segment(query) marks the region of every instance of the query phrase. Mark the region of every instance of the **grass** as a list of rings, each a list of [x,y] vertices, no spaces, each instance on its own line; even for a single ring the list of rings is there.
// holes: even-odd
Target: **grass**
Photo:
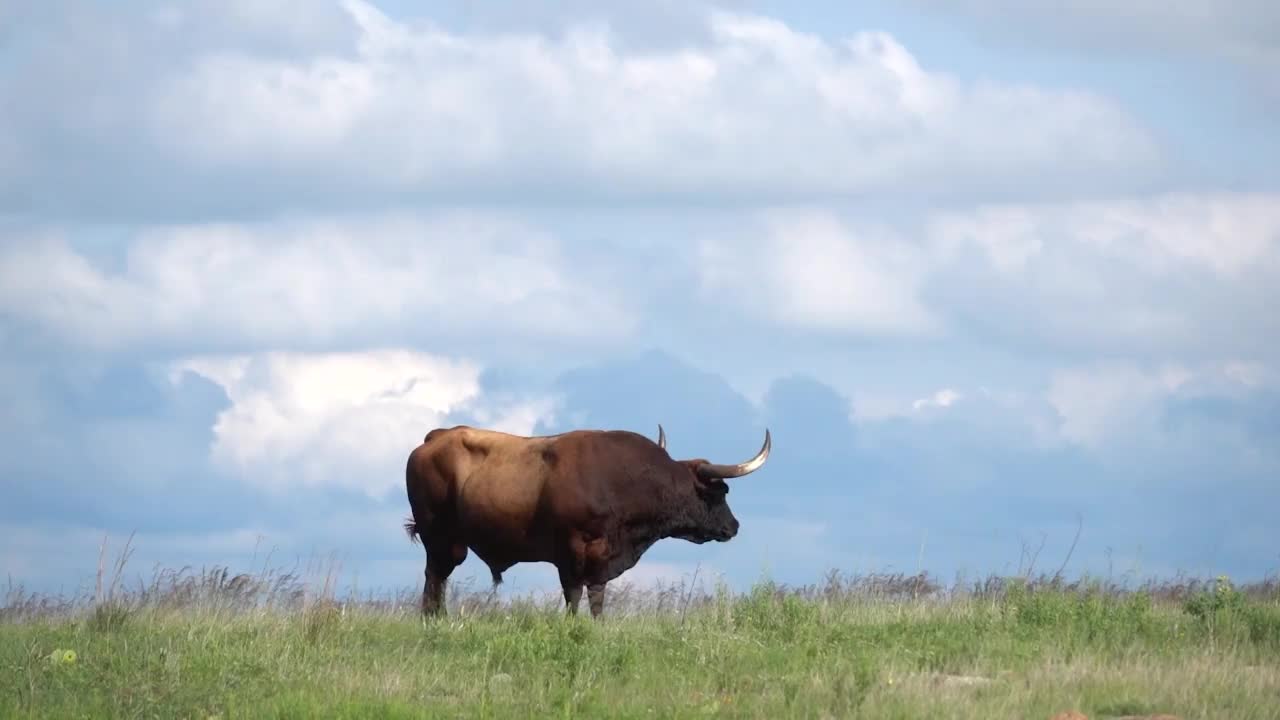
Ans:
[[[447,619],[426,622],[416,613],[414,591],[383,598],[335,598],[330,580],[317,592],[290,574],[235,575],[221,570],[161,572],[148,585],[125,592],[115,582],[84,599],[39,597],[12,587],[0,613],[0,716],[8,718],[149,717],[182,718],[456,718],[460,717],[759,718],[1044,718],[1071,708],[1096,718],[1168,713],[1184,718],[1280,718],[1280,583],[1272,580],[1237,589],[1228,582],[1175,580],[1129,589],[1087,579],[1067,584],[1059,578],[994,579],[942,588],[926,576],[830,576],[820,585],[792,589],[764,582],[745,593],[611,587],[604,622],[565,617],[556,598],[497,601],[485,592],[453,591]]]

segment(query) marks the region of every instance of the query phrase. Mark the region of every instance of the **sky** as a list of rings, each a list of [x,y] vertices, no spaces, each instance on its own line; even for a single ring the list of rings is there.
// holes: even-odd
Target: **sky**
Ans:
[[[130,577],[148,578],[156,566],[306,567],[309,557],[337,558],[345,586],[367,591],[420,587],[424,554],[405,539],[404,459],[430,428],[465,423],[530,435],[590,427],[666,433],[671,454],[733,463],[754,455],[769,428],[774,450],[764,469],[731,483],[741,533],[729,543],[658,542],[623,580],[819,583],[826,572],[929,572],[943,579],[1017,573],[1038,550],[1035,571],[1136,578],[1185,574],[1257,579],[1280,570],[1280,98],[1280,4],[1258,0],[1183,3],[1011,0],[823,2],[417,2],[354,0],[0,1],[0,512],[0,571],[33,591],[68,592],[91,585],[104,537],[111,555],[134,533]],[[540,563],[508,572],[504,594],[555,589],[555,569]],[[489,574],[473,556],[453,577],[483,589]]]

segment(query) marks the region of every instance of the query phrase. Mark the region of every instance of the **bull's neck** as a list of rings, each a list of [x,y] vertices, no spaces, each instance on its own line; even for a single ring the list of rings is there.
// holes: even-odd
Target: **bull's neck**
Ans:
[[[689,499],[677,497],[664,489],[645,495],[646,501],[639,504],[628,513],[624,524],[627,530],[628,539],[632,542],[647,547],[660,540],[688,533],[696,524],[689,515]]]

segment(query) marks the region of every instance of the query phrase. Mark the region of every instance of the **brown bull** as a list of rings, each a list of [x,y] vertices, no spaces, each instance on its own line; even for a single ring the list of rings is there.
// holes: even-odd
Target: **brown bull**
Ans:
[[[678,538],[699,544],[709,541],[728,541],[738,533],[739,523],[726,502],[729,487],[725,480],[752,473],[764,464],[772,445],[767,428],[763,448],[749,461],[728,466],[701,459],[675,460],[668,455],[661,425],[658,444],[640,434],[626,431],[580,430],[552,436],[526,437],[462,426],[432,430],[407,458],[406,487],[413,518],[404,525],[412,541],[421,538],[427,554],[422,610],[425,615],[444,614],[444,589],[451,572],[473,551],[489,568],[495,585],[502,582],[502,573],[519,562],[549,562],[556,566],[569,613],[576,613],[585,584],[593,618],[603,611],[604,585],[635,565],[645,551],[661,538]]]

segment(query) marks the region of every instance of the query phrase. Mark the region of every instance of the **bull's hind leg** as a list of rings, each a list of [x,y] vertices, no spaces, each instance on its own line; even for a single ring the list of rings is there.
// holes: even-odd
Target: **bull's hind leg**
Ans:
[[[444,599],[447,582],[453,570],[465,560],[468,552],[466,546],[441,539],[427,542],[427,559],[421,609],[424,616],[442,616],[446,614]]]

